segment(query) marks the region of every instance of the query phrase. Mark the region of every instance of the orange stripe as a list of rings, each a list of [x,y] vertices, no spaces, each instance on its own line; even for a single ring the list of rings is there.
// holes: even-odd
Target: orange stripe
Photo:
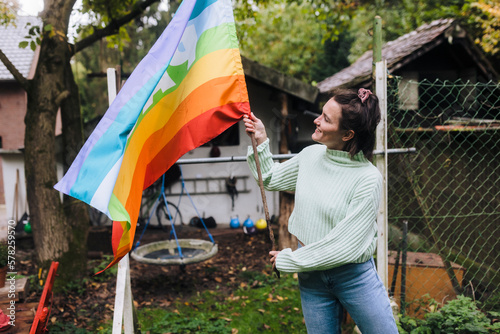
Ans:
[[[250,112],[250,108],[249,103],[238,103],[224,106],[206,112],[185,125],[161,150],[153,160],[148,164],[144,188],[148,186],[154,182],[183,155],[187,152],[207,142],[214,137],[213,133],[220,134],[242,117],[242,111]],[[206,129],[209,123],[211,132],[205,131],[200,131],[197,129]],[[192,144],[190,147],[188,143]]]
[[[123,158],[122,166],[131,166],[127,170],[121,169],[117,179],[115,188],[113,192],[121,203],[129,202],[130,196],[133,196],[135,200],[140,202],[141,192],[134,195],[131,191],[133,188],[132,182],[139,181],[142,188],[145,167],[184,125],[196,117],[204,113],[207,109],[211,109],[228,103],[249,101],[245,89],[243,97],[241,90],[236,82],[243,79],[239,76],[231,76],[233,77],[218,78],[210,81],[194,90],[179,106],[164,126],[159,130],[151,134],[150,130],[141,122]],[[154,111],[156,114],[159,122],[161,122],[161,115],[162,109],[158,107],[151,110],[150,113]],[[164,98],[161,102],[163,105],[163,109],[168,109],[168,99]],[[141,132],[145,133],[149,131],[148,138],[143,137]],[[135,135],[139,135],[136,139]]]
[[[164,163],[156,162],[159,170],[163,169],[161,173],[152,177],[147,177],[148,181],[154,178],[153,182],[160,176],[185,153],[203,144],[222,132],[243,116],[243,112],[231,105],[229,106],[221,106],[205,112],[198,117],[185,124],[182,131],[176,131],[175,139],[181,137],[183,141],[177,141],[173,144],[168,143],[160,146],[156,143],[162,142],[155,136],[151,136],[145,144],[147,146],[156,145],[158,149],[155,158],[159,155],[164,155]],[[127,200],[125,206],[128,212],[136,209],[139,211],[142,194],[142,189],[144,188],[146,171],[150,169],[149,166],[154,157],[151,157],[148,163],[142,163],[137,166],[132,181],[130,195]],[[138,161],[145,161],[146,151],[142,151]],[[135,224],[132,224],[130,229],[135,231]]]

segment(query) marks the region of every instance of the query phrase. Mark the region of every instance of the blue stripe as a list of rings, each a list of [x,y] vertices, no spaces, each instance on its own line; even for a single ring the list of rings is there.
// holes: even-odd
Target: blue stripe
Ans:
[[[184,0],[173,19],[155,44],[133,72],[88,140],[64,177],[54,188],[89,204],[97,188],[114,164],[122,156],[128,135],[134,126],[143,107],[165,71],[179,43],[195,4],[196,0]]]
[[[197,2],[192,12],[190,19],[191,20],[195,18],[206,8],[217,1],[218,0],[200,0],[202,1],[197,1]]]

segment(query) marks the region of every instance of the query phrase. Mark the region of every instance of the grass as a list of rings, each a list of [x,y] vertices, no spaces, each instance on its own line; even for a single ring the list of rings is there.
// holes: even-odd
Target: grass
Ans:
[[[246,334],[259,332],[274,333],[306,333],[306,331],[300,306],[300,298],[296,275],[282,275],[281,279],[277,279],[275,276],[259,272],[245,271],[240,276],[242,282],[239,287],[230,292],[219,290],[200,292],[186,301],[177,300],[166,308],[142,308],[137,310],[141,332],[150,334],[175,333],[231,333]],[[112,329],[112,321],[97,326],[95,329],[87,331],[78,330],[71,325],[57,324],[57,329],[61,333],[110,333]]]
[[[138,315],[141,331],[152,334],[159,333],[232,333],[244,334],[262,331],[269,333],[306,333],[301,310],[297,279],[292,275],[284,275],[279,281],[276,277],[258,272],[245,271],[241,273],[242,282],[237,289],[228,294],[218,290],[201,292],[184,303],[178,301],[170,305],[168,309],[146,308],[138,311]],[[100,333],[108,333],[110,328],[103,328]]]

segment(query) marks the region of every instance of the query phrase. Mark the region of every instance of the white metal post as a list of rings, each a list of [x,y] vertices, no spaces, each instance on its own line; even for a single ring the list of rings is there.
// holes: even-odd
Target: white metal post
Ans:
[[[129,257],[128,253],[122,258],[118,264],[118,268],[115,300],[113,322],[112,334],[122,334],[122,326],[123,324],[125,334],[134,334],[133,311],[133,301],[130,280]]]
[[[112,334],[122,334],[122,327],[124,327],[125,334],[134,334],[133,309],[133,298],[131,289],[130,276],[129,255],[127,254],[122,258],[118,264],[118,268],[116,290],[114,310]],[[117,82],[116,69],[112,68],[107,68],[108,96],[109,105],[111,105],[117,94]]]
[[[383,187],[380,207],[377,218],[378,226],[377,262],[377,271],[387,290],[388,288],[388,207],[387,202],[388,198],[387,169],[387,148],[387,65],[385,60],[376,63],[375,80],[376,94],[379,100],[379,104],[381,112],[381,120],[377,128],[376,135],[376,150],[383,151],[384,153],[375,157],[376,165],[383,177]]]

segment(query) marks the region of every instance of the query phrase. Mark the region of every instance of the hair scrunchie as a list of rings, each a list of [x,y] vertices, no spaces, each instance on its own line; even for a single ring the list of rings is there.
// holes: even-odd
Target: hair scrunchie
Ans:
[[[358,96],[360,99],[362,103],[364,103],[372,93],[370,90],[364,88],[360,88],[358,91]]]

